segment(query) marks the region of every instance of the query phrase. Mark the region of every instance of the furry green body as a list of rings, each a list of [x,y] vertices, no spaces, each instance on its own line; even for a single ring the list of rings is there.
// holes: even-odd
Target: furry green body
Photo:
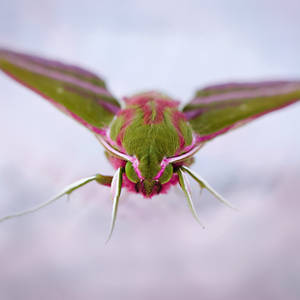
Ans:
[[[118,113],[111,125],[109,135],[110,143],[120,151],[137,158],[139,174],[140,179],[154,179],[161,170],[161,164],[164,158],[172,157],[181,154],[191,145],[193,140],[192,131],[183,114],[178,109],[178,102],[164,96],[158,93],[151,92],[142,94],[126,99],[126,107]]]

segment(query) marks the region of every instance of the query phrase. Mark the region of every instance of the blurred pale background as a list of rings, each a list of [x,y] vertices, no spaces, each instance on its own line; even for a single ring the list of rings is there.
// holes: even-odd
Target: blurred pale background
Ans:
[[[123,191],[116,230],[110,243],[104,246],[110,221],[111,205],[109,189],[92,183],[72,195],[70,203],[64,199],[36,214],[4,223],[0,227],[0,299],[8,300],[23,299],[289,299],[300,299],[300,204],[299,200],[300,188],[300,105],[296,105],[267,116],[243,128],[212,141],[199,152],[193,168],[205,178],[222,194],[241,209],[236,213],[221,205],[205,192],[200,199],[197,186],[193,184],[193,195],[200,215],[207,228],[203,231],[192,217],[185,204],[183,193],[175,186],[169,194],[147,200]],[[118,1],[0,0],[0,46],[33,53],[81,65],[103,75],[113,93],[119,97],[150,89],[161,90],[183,102],[189,100],[196,89],[208,84],[230,80],[285,79],[300,78],[300,2],[295,0],[202,1],[198,0],[174,1],[150,1],[128,0]],[[104,157],[102,148],[88,131],[58,111],[42,99],[0,74],[0,215],[27,208],[46,200],[66,185],[80,178],[100,171],[105,174],[112,174],[112,169]]]

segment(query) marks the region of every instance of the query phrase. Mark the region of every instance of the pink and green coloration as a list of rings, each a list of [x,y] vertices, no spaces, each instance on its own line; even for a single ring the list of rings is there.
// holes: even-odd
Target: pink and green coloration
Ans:
[[[106,156],[116,170],[114,176],[105,176],[98,174],[81,180],[71,185],[54,198],[43,204],[28,211],[4,217],[1,221],[35,211],[51,203],[64,195],[69,195],[76,189],[92,181],[111,187],[113,202],[112,222],[110,236],[114,227],[120,194],[123,187],[133,192],[139,193],[148,198],[161,193],[166,193],[170,186],[179,184],[185,194],[188,205],[196,219],[200,221],[193,205],[189,188],[188,176],[196,180],[201,188],[205,188],[225,204],[230,205],[225,199],[216,192],[198,175],[189,168],[195,154],[207,141],[268,113],[294,103],[300,99],[300,81],[273,81],[253,83],[230,83],[208,87],[198,91],[193,99],[180,110],[178,102],[159,92],[147,92],[124,98],[124,106],[109,92],[103,80],[96,75],[79,67],[68,65],[58,62],[7,50],[0,50],[0,69],[8,76],[42,96],[63,112],[72,117],[92,132],[104,147]]]

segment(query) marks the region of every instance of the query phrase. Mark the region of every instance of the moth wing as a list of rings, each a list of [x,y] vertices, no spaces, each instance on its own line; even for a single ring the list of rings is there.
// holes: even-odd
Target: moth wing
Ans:
[[[187,119],[190,123],[193,129],[198,134],[197,138],[198,144],[214,138],[219,135],[227,132],[232,129],[239,127],[268,113],[283,108],[300,100],[300,81],[266,81],[264,82],[232,83],[210,86],[197,91],[194,99],[184,106],[183,111]]]
[[[10,77],[43,97],[53,104],[59,109],[95,133],[105,135],[105,129],[109,124],[115,115],[120,109],[120,104],[107,89],[104,81],[96,75],[86,70],[79,67],[59,62],[4,49],[0,49],[0,69]]]

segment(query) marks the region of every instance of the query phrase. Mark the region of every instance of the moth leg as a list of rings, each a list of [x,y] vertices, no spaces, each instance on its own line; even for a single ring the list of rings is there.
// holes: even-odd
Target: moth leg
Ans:
[[[112,235],[115,225],[117,215],[119,200],[121,192],[122,184],[122,178],[124,170],[122,167],[120,167],[113,176],[111,184],[111,192],[113,200],[112,216],[111,221],[110,229],[108,237],[106,241],[106,243],[109,241]]]
[[[71,184],[64,188],[62,192],[61,192],[49,200],[39,205],[28,210],[13,214],[0,218],[0,222],[10,219],[23,216],[29,214],[33,213],[51,204],[60,198],[65,195],[69,195],[74,191],[82,186],[83,186],[92,181],[96,181],[98,182],[100,174],[96,174],[96,175],[81,179]]]
[[[111,186],[112,181],[113,177],[114,176],[107,176],[99,174],[94,175],[96,176],[95,181],[96,179],[96,182],[102,185]]]
[[[196,180],[202,189],[205,188],[221,202],[227,206],[235,210],[239,210],[235,207],[228,201],[217,192],[203,179],[197,174],[189,168],[185,166],[182,166],[181,169],[185,172],[186,172],[195,180]]]
[[[193,203],[190,190],[189,182],[184,172],[183,173],[180,167],[177,171],[178,176],[179,178],[179,182],[180,186],[185,194],[187,200],[188,206],[193,215],[196,220],[203,228],[203,229],[205,228],[201,221],[200,220]]]

